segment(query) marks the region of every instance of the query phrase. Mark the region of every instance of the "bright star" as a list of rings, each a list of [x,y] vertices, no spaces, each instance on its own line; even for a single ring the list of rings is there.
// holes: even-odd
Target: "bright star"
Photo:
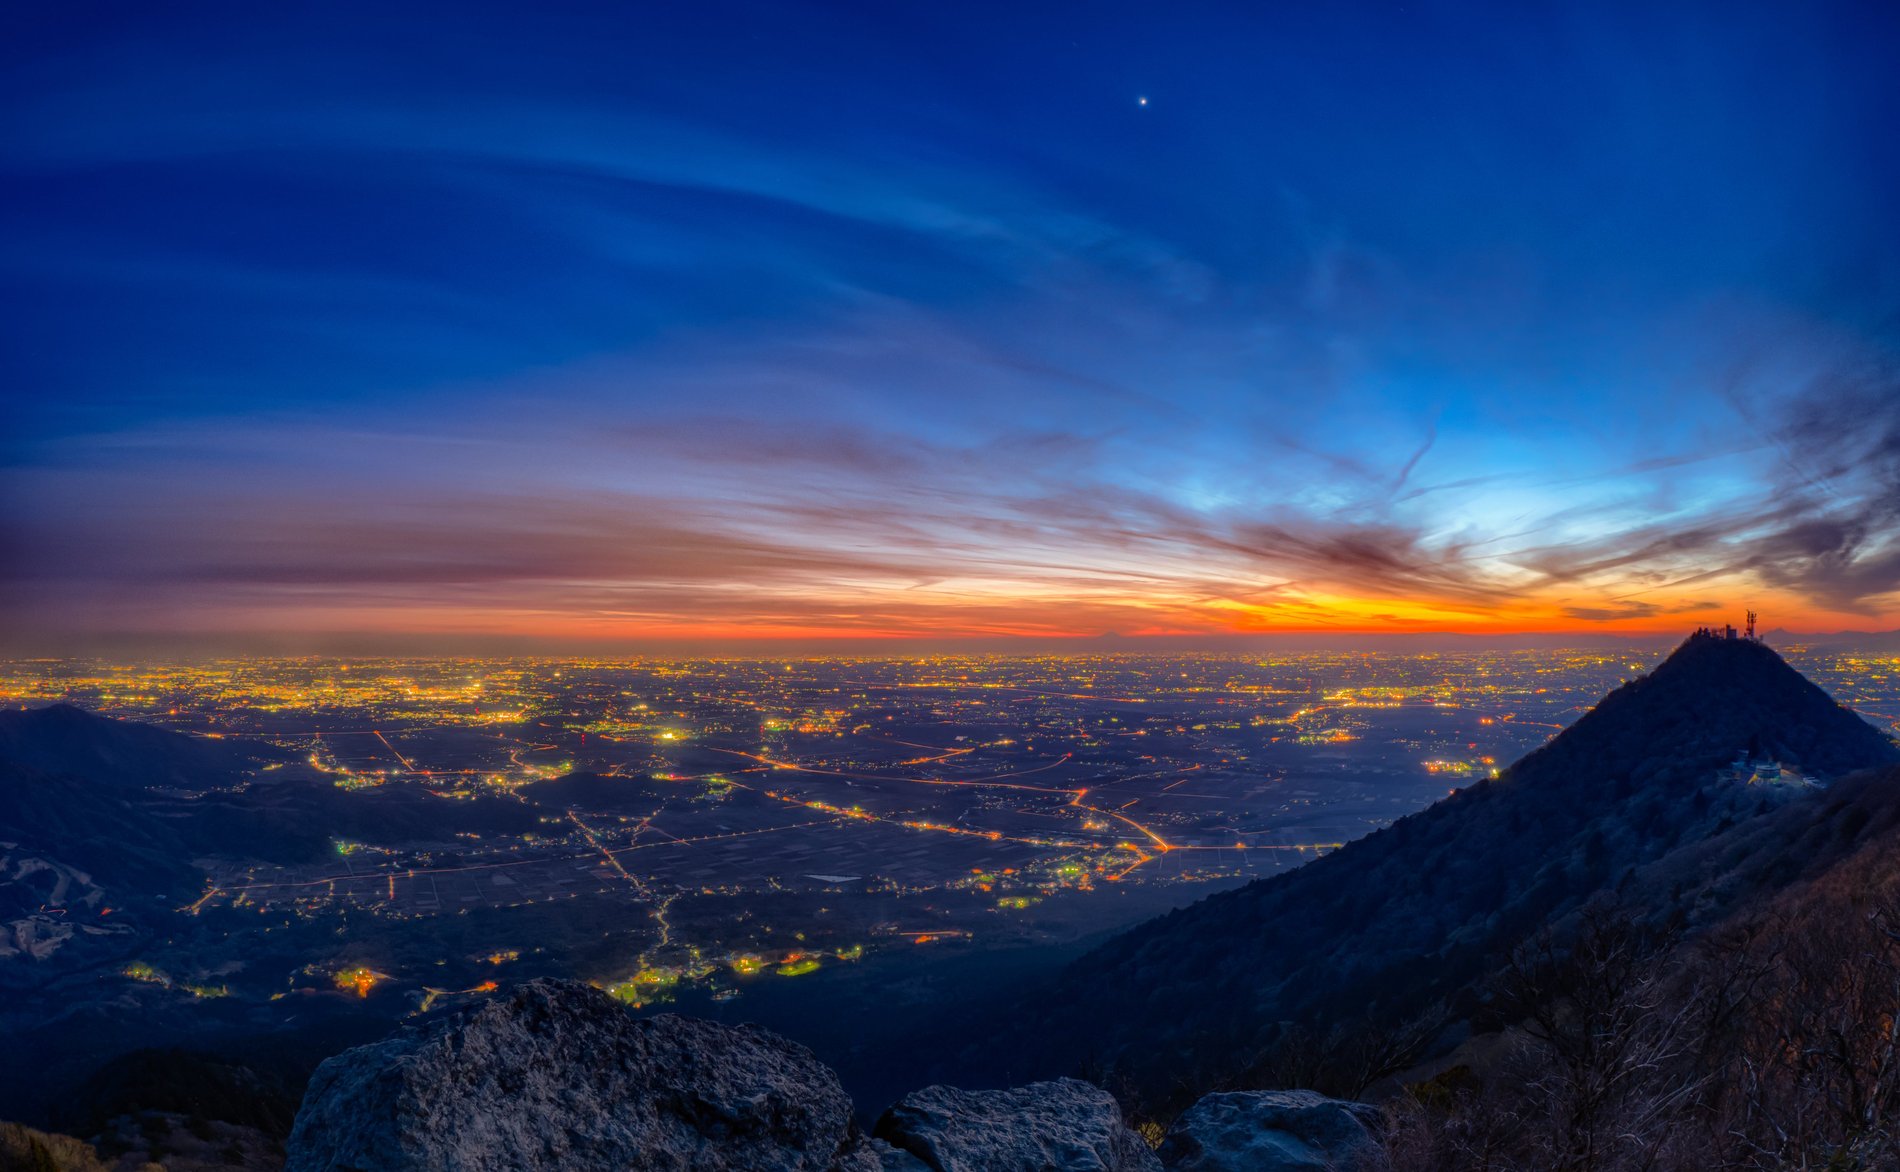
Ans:
[[[1138,98],[1138,105],[1145,106],[1149,104],[1148,97],[1142,96]]]

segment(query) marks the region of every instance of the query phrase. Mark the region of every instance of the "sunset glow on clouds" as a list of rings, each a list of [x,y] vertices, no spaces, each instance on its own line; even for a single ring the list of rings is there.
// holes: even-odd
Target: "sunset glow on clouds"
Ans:
[[[779,7],[515,27],[502,18],[344,16],[129,14],[109,28],[32,27],[9,52],[5,277],[12,323],[0,606],[39,641],[100,635],[371,632],[624,641],[1361,631],[1677,630],[1755,608],[1793,630],[1900,625],[1899,175],[1876,141],[1897,103],[1849,9],[1709,24],[1706,14],[1499,24],[1428,14],[1161,20],[1131,8],[1075,23],[1018,14],[869,15]]]

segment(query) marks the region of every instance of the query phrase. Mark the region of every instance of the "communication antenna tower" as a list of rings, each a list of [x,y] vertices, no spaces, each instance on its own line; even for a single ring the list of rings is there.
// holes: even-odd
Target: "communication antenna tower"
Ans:
[[[1745,638],[1752,640],[1756,639],[1756,633],[1757,613],[1751,610],[1746,612],[1746,623]]]

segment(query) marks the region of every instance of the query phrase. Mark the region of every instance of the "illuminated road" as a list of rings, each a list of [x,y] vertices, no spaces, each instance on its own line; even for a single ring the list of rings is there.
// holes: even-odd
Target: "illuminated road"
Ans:
[[[581,891],[640,903],[663,938],[694,945],[706,925],[675,932],[656,908],[682,889],[765,890],[800,866],[865,872],[906,893],[969,889],[970,862],[1002,873],[994,898],[1047,895],[1124,879],[1146,884],[1227,882],[1338,847],[1340,841],[1410,810],[1411,791],[1334,781],[1346,760],[1376,760],[1381,778],[1477,770],[1561,722],[1595,686],[1552,686],[1555,659],[1530,659],[1519,677],[1506,659],[1469,658],[1461,674],[1438,663],[1390,666],[1362,655],[1283,666],[1233,659],[1044,661],[968,660],[934,665],[927,679],[868,678],[910,665],[485,663],[258,667],[181,702],[156,683],[141,689],[182,724],[275,740],[345,789],[423,782],[432,798],[541,803],[530,784],[574,772],[629,779],[628,793],[655,797],[629,816],[583,805],[545,809],[539,832],[501,834],[444,817],[442,838],[409,844],[378,843],[329,865],[277,868],[236,859],[187,910],[198,913],[229,900],[295,904],[299,916],[352,900],[406,916],[531,903]],[[822,832],[824,845],[741,845],[783,831]],[[892,841],[884,830],[971,844],[925,850]],[[703,849],[708,862],[688,864],[640,851]],[[202,687],[188,669],[163,677],[176,689]],[[514,871],[514,884],[454,879]],[[752,797],[722,812],[724,786]],[[1892,694],[1871,714],[1895,724]],[[816,851],[847,863],[804,863]]]
[[[488,863],[466,864],[443,867],[406,868],[329,875],[306,879],[218,885],[209,890],[195,902],[179,910],[194,914],[217,895],[317,887],[331,887],[358,882],[382,882],[400,878],[429,877],[590,860],[600,853],[606,853],[618,868],[617,856],[639,851],[748,838],[800,829],[836,825],[840,818],[825,819],[750,830],[698,836],[618,847],[592,849],[576,853],[546,855]]]
[[[584,938],[630,1001],[698,981],[734,994],[734,961],[749,957],[770,974],[793,954],[843,959],[880,946],[963,939],[973,946],[1067,939],[1319,856],[1529,752],[1639,666],[1625,653],[1550,652],[1378,657],[1367,654],[855,658],[783,661],[535,658],[436,660],[233,659],[206,666],[0,660],[0,703],[59,703],[188,732],[274,745],[249,783],[198,797],[222,805],[338,811],[335,826],[297,827],[331,838],[339,852],[283,864],[255,860],[241,840],[205,861],[212,875],[193,902],[194,938],[226,932],[238,956],[258,929],[353,952],[313,982],[326,993],[338,972],[370,969],[426,1006],[482,994],[489,953],[532,957]],[[1826,685],[1884,728],[1900,728],[1900,659],[1826,660]],[[382,801],[402,810],[383,837],[373,814]],[[541,787],[569,773],[624,781]],[[378,937],[403,942],[386,956],[372,956]],[[350,932],[364,913],[390,923]],[[252,992],[280,994],[284,973]]]
[[[1071,753],[1036,767],[967,780],[849,772],[802,765],[742,751],[716,748],[712,750],[750,760],[767,769],[859,780],[944,787],[1003,789],[1068,796],[1066,807],[1115,820],[1133,829],[1153,847],[1152,853],[1134,842],[1026,838],[994,830],[968,829],[920,820],[889,818],[771,790],[755,790],[768,797],[854,820],[880,822],[913,830],[974,837],[1042,848],[1099,851],[1124,848],[1135,855],[1134,863],[1105,877],[1117,881],[1160,855],[1179,850],[1212,850],[1258,849],[1303,852],[1336,849],[1341,843],[1276,844],[1251,847],[1231,841],[1215,844],[1170,842],[1149,826],[1121,812],[1091,805],[1083,801],[1090,789],[1035,786],[1002,779],[1023,777],[1059,767],[1072,761]],[[932,749],[936,747],[899,742],[911,747]]]

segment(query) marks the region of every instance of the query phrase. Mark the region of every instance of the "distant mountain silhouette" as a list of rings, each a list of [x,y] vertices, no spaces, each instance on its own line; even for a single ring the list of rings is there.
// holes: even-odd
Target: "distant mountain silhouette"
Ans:
[[[539,823],[536,811],[519,801],[498,797],[452,800],[415,786],[395,785],[346,793],[325,779],[254,772],[258,763],[290,755],[267,743],[194,736],[63,705],[0,712],[0,761],[24,768],[0,772],[0,816],[0,826],[34,827],[37,841],[111,874],[110,844],[122,835],[129,859],[162,868],[171,875],[197,874],[187,860],[208,854],[285,863],[312,862],[332,855],[336,838],[375,843],[446,841],[461,833],[490,834],[531,832]],[[194,791],[191,800],[171,800],[168,790]]]
[[[202,875],[190,862],[192,852],[178,822],[155,811],[160,789],[199,790],[236,783],[264,746],[208,740],[134,722],[103,717],[66,704],[36,709],[0,711],[0,845],[8,865],[0,870],[0,920],[17,925],[17,916],[100,914],[107,906],[118,910],[115,926],[133,916],[146,918],[197,891]]]
[[[135,954],[179,903],[192,898],[202,879],[173,828],[115,789],[68,774],[51,774],[17,762],[0,760],[0,1019],[4,1018],[10,992],[33,987]],[[0,1020],[0,1036],[9,1027]]]
[[[1876,653],[1891,653],[1900,650],[1900,630],[1876,631],[1849,630],[1818,634],[1797,634],[1778,628],[1767,633],[1764,639],[1775,645],[1797,644],[1813,648],[1834,648]]]
[[[1407,1020],[1434,1003],[1452,1004],[1527,935],[1675,849],[1756,821],[1791,802],[1793,786],[1751,786],[1720,776],[1724,766],[1749,751],[1824,778],[1900,761],[1900,747],[1806,680],[1764,644],[1698,634],[1648,675],[1621,686],[1563,733],[1503,772],[1298,870],[1217,895],[1138,927],[1086,955],[1021,1009],[1008,1034],[1030,1039],[1011,1077],[1086,1068],[1158,1103],[1244,1076],[1291,1034],[1350,1023]]]
[[[65,703],[34,709],[0,711],[0,760],[9,760],[55,774],[71,774],[111,788],[132,789],[155,787],[203,789],[236,781],[256,759],[280,756],[272,747],[255,742],[216,740],[190,736],[129,720],[104,717]]]
[[[41,771],[15,762],[0,761],[0,842],[15,843],[15,855],[41,853],[87,873],[93,880],[110,888],[125,888],[115,898],[128,899],[135,893],[174,895],[194,888],[199,873],[186,862],[183,841],[164,820],[84,779]]]

